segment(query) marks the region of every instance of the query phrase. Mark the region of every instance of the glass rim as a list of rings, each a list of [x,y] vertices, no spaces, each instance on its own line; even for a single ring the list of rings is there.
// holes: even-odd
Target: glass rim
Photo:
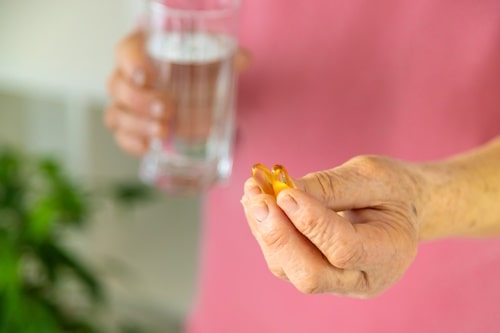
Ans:
[[[165,2],[165,0],[147,0],[148,11],[159,11],[162,13],[171,13],[175,15],[182,16],[190,16],[194,15],[198,16],[221,17],[228,16],[235,13],[240,7],[241,0],[233,0],[233,3],[226,8],[214,9],[181,9],[169,6]]]

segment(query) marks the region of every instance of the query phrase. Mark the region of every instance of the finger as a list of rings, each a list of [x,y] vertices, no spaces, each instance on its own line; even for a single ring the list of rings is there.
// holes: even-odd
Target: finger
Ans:
[[[152,137],[161,138],[165,137],[167,129],[165,121],[157,119],[150,118],[132,113],[122,108],[115,104],[109,107],[112,120],[111,119],[116,131],[125,133],[130,136],[137,137],[148,142]]]
[[[272,175],[269,169],[261,164],[257,164],[252,167],[252,177],[255,181],[255,184],[265,193],[270,194],[274,194],[274,191],[272,185]]]
[[[331,265],[339,268],[351,270],[358,270],[363,268],[365,252],[360,236],[356,231],[354,225],[333,211],[329,209],[321,202],[304,192],[296,189],[288,189],[280,192],[277,199],[277,203],[299,232],[314,244],[319,251],[325,255]]]
[[[148,141],[145,139],[140,137],[132,136],[125,132],[117,132],[115,135],[115,139],[119,147],[129,154],[136,156],[142,156],[147,152],[148,148]]]
[[[246,212],[249,223],[258,241],[270,269],[277,276],[285,276],[300,291],[307,294],[328,292],[337,294],[362,295],[367,289],[366,277],[359,271],[351,271],[343,270],[333,266],[325,259],[323,255],[310,241],[297,231],[273,200],[272,196],[264,194],[251,203],[247,203]],[[255,207],[263,203],[267,206]],[[267,216],[264,215],[267,207]]]
[[[253,177],[250,177],[245,181],[244,186],[244,192],[243,197],[246,199],[252,199],[256,196],[263,193],[267,193],[268,192],[262,190],[261,186],[257,180]]]
[[[145,49],[145,43],[146,39],[144,31],[138,30],[125,37],[117,46],[116,51],[117,62],[119,70],[125,74],[125,75],[134,85],[144,87],[151,87],[154,79],[154,70]]]
[[[120,71],[115,71],[111,77],[108,84],[108,90],[114,101],[129,110],[156,118],[162,119],[167,117],[171,114],[172,108],[170,99],[165,95],[149,89],[140,88],[132,84],[126,80]]]
[[[262,216],[267,214],[268,210],[268,202],[274,200],[271,195],[269,195],[262,193],[257,185],[249,185],[241,202],[243,206],[245,215],[250,228],[260,247],[268,267],[272,274],[281,279],[288,280],[278,256],[271,246],[266,245],[272,240],[269,240],[273,237],[280,237],[278,236],[272,236],[282,233],[283,226],[280,227],[264,237],[263,236],[259,229],[260,220]]]

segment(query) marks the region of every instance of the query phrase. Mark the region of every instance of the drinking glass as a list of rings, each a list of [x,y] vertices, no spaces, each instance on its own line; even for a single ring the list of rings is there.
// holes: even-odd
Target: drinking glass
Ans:
[[[153,139],[148,152],[143,158],[139,175],[144,181],[174,194],[195,193],[205,190],[214,184],[225,180],[231,175],[235,114],[236,82],[233,58],[238,46],[237,36],[239,0],[149,0],[146,4],[145,26],[146,30],[146,50],[155,70],[155,89],[160,90],[167,94],[173,102],[173,111],[167,122],[167,134],[165,139]]]

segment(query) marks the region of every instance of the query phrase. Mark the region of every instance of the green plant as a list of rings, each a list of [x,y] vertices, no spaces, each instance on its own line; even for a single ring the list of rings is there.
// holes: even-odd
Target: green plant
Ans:
[[[64,172],[58,162],[49,158],[36,158],[23,154],[16,150],[0,147],[0,333],[63,333],[86,333],[101,332],[92,318],[91,310],[99,306],[103,300],[103,291],[98,278],[80,259],[65,246],[65,231],[72,228],[81,227],[87,223],[91,210],[90,195],[81,186],[70,180]],[[151,197],[150,191],[141,186],[131,185],[126,183],[114,187],[114,196],[118,201],[128,203]],[[69,283],[82,296],[78,303],[84,304],[83,310],[68,303],[67,291],[63,287]]]

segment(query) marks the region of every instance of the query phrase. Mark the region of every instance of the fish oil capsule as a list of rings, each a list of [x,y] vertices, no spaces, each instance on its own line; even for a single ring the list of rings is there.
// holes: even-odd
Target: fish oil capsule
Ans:
[[[274,165],[272,169],[272,185],[275,196],[276,196],[283,190],[287,188],[294,187],[293,182],[289,176],[287,171],[284,166],[280,165]]]
[[[256,163],[252,168],[252,175],[257,181],[261,189],[264,193],[274,195],[274,191],[272,185],[273,181],[273,177],[271,172],[267,167],[260,163]]]
[[[293,182],[289,176],[287,170],[281,165],[274,165],[271,171],[262,164],[258,163],[253,166],[252,171],[252,175],[257,181],[263,192],[268,194],[275,195],[275,196],[284,189],[287,188],[294,187]]]

